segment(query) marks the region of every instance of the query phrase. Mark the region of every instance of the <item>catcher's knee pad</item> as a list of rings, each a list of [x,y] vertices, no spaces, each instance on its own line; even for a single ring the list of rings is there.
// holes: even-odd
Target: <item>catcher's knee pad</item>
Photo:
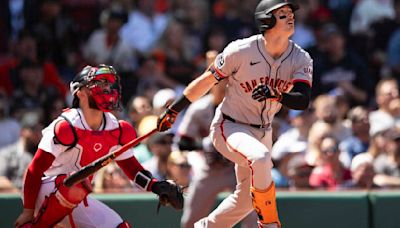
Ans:
[[[87,197],[86,196],[92,191],[91,185],[88,179],[86,179],[83,181],[70,187],[68,187],[63,184],[63,180],[68,176],[64,175],[58,175],[56,179],[56,186],[58,190],[57,190],[56,194],[60,201],[65,204],[74,207]]]
[[[253,187],[251,187],[251,192],[253,207],[255,210],[258,216],[259,220],[261,224],[277,224],[278,227],[280,227],[280,223],[276,204],[275,187],[274,183],[272,182],[270,186],[265,190],[261,191],[256,189]]]
[[[127,221],[123,221],[122,223],[117,226],[117,228],[131,228],[131,226]]]
[[[76,206],[89,194],[91,190],[85,185],[89,184],[82,182],[69,188],[64,185],[63,180],[68,176],[64,175],[58,175],[55,181],[56,190],[48,196],[47,195],[39,210],[38,214],[35,218],[32,227],[50,227],[56,224],[62,220],[66,216],[71,213]]]

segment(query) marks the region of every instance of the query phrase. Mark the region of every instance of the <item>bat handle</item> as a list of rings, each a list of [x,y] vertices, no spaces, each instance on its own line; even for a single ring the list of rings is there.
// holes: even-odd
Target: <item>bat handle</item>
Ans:
[[[86,166],[78,172],[72,173],[69,177],[64,180],[64,185],[68,187],[72,187],[73,185],[82,181],[87,178],[106,165],[110,163],[113,159],[113,154],[109,155],[111,156],[104,157],[97,160]]]

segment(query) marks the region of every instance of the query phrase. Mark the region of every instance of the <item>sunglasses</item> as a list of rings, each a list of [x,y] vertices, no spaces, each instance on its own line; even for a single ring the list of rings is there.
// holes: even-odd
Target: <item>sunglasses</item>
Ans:
[[[183,163],[179,164],[174,164],[180,168],[185,169],[190,169],[191,167],[191,165],[186,163]]]
[[[336,146],[328,148],[322,150],[323,153],[335,153],[339,152],[339,148]]]

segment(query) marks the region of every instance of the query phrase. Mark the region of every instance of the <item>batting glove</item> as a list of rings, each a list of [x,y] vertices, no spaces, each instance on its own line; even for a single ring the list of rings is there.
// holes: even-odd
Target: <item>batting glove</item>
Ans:
[[[275,89],[270,88],[268,85],[263,84],[259,84],[258,86],[253,89],[252,93],[252,97],[253,99],[258,101],[259,102],[265,101],[266,99],[270,99],[278,101],[280,101],[282,96],[280,92]]]
[[[157,128],[159,132],[163,132],[166,131],[171,128],[176,119],[178,112],[175,111],[169,108],[167,108],[162,115],[158,118],[157,123]]]

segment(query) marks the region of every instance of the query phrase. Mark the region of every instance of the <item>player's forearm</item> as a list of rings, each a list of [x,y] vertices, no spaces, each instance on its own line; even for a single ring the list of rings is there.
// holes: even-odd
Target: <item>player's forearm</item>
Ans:
[[[192,102],[193,102],[201,97],[207,93],[217,82],[217,81],[214,76],[209,72],[211,71],[207,71],[191,82],[186,88],[183,93],[186,98]]]
[[[282,93],[282,98],[280,102],[285,106],[288,108],[298,110],[304,110],[308,108],[309,106],[310,99],[311,95],[311,89],[308,84],[300,82],[299,82],[294,85],[294,86],[293,90],[291,92],[287,93]]]

